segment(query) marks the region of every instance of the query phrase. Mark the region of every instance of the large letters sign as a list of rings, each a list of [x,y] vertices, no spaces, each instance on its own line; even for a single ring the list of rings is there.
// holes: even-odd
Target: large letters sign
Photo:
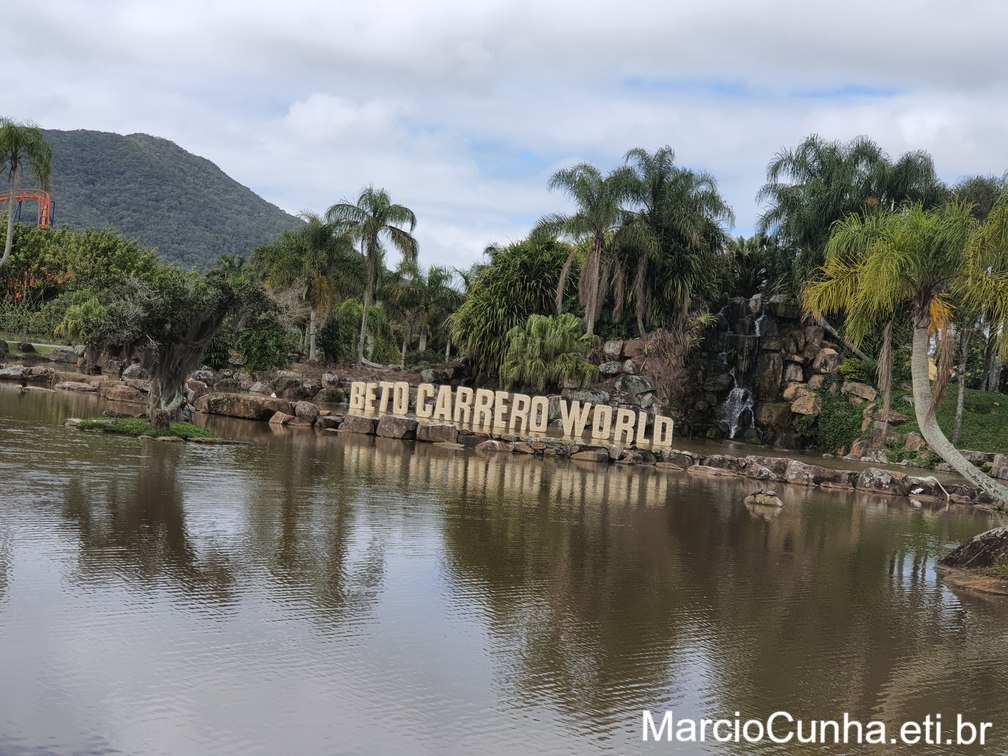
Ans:
[[[415,401],[411,397],[411,386],[405,382],[382,381],[378,382],[352,382],[349,409],[351,415],[374,416],[388,414],[403,416],[414,414],[418,419],[464,426],[490,427],[517,434],[546,434],[549,416],[549,401],[547,397],[463,387],[454,390],[449,386],[424,383],[417,387]],[[650,435],[648,431],[647,413],[626,408],[615,409],[607,405],[560,400],[560,408],[563,436],[575,439],[589,435],[594,442],[608,442],[624,446],[649,444],[659,446],[670,446],[674,427],[672,419],[661,415],[655,415]]]

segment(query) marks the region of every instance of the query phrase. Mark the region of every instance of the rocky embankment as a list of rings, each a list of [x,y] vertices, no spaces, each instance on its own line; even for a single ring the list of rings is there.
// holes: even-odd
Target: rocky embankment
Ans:
[[[650,465],[671,471],[697,475],[740,477],[768,483],[782,483],[838,490],[859,491],[923,499],[948,500],[957,503],[989,506],[994,503],[983,492],[965,484],[950,484],[944,487],[934,477],[919,477],[894,471],[871,468],[855,470],[835,469],[780,457],[756,455],[699,454],[688,450],[606,446],[545,436],[518,436],[486,428],[460,427],[451,424],[420,421],[414,417],[393,416],[369,417],[330,412],[307,400],[292,401],[282,398],[250,393],[209,392],[196,399],[196,409],[201,412],[268,422],[274,426],[359,434],[432,443],[504,456],[515,455],[567,458],[577,462],[634,465]]]

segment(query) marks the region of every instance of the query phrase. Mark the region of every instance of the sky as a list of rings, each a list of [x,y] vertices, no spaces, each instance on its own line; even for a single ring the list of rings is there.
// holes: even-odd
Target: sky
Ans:
[[[416,212],[421,264],[465,267],[480,258],[486,245],[521,240],[540,216],[571,209],[566,197],[546,188],[555,170],[585,159],[606,171],[620,164],[627,149],[672,146],[681,166],[711,173],[737,216],[733,234],[751,234],[762,210],[755,200],[772,156],[812,133],[843,140],[867,134],[892,155],[923,148],[933,155],[939,174],[949,182],[976,173],[1001,175],[1008,167],[1008,83],[1003,35],[1008,26],[1008,4],[996,0],[863,2],[856,0],[734,2],[485,0],[454,1],[336,0],[199,0],[52,0],[9,8],[15,22],[4,38],[15,73],[7,79],[1,115],[56,129],[90,129],[161,136],[213,162],[231,176],[289,212],[322,211],[373,183]]]

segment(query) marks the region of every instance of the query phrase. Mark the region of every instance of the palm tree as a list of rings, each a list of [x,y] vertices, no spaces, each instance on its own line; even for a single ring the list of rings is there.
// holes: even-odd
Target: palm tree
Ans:
[[[337,232],[333,225],[325,222],[315,213],[303,213],[304,224],[296,228],[286,230],[276,242],[257,248],[252,254],[252,262],[272,287],[300,287],[300,298],[308,304],[309,314],[308,333],[309,361],[317,361],[316,337],[319,318],[324,319],[337,301],[359,289],[363,278],[359,259],[348,236]]]
[[[945,200],[947,191],[936,175],[931,157],[924,151],[906,153],[893,163],[875,142],[862,136],[845,143],[827,140],[813,133],[794,149],[780,151],[767,167],[767,182],[758,193],[756,201],[767,203],[768,207],[759,220],[758,232],[775,234],[801,251],[805,270],[810,271],[822,263],[822,258],[833,224],[852,214],[862,214],[876,209],[891,210],[906,203],[917,202],[927,207],[935,207]]]
[[[377,268],[382,250],[382,239],[386,240],[401,253],[404,261],[409,265],[416,266],[418,241],[411,235],[417,222],[413,211],[402,205],[392,203],[387,192],[369,185],[361,191],[355,204],[345,201],[332,205],[326,212],[327,220],[338,225],[361,245],[361,251],[366,261],[367,276],[363,294],[363,310],[358,348],[358,367],[363,363],[365,338],[368,314],[376,279]]]
[[[540,238],[565,236],[576,242],[586,240],[589,246],[582,266],[578,284],[579,298],[584,309],[584,321],[586,332],[592,334],[606,296],[608,286],[612,281],[612,260],[609,254],[609,239],[623,213],[623,206],[632,174],[628,168],[617,168],[605,177],[595,167],[587,163],[581,163],[558,171],[550,178],[549,189],[562,189],[575,203],[577,209],[570,215],[552,214],[541,219],[532,235]],[[561,312],[567,278],[575,259],[576,250],[572,249],[562,270],[556,293],[556,312]]]
[[[707,173],[691,171],[674,165],[674,151],[666,145],[652,153],[640,148],[629,150],[625,160],[633,167],[626,182],[626,197],[638,206],[637,210],[624,216],[624,221],[616,236],[615,243],[623,262],[622,278],[634,280],[631,288],[638,328],[642,337],[656,310],[671,314],[675,322],[685,322],[692,298],[699,293],[712,292],[714,257],[729,243],[724,227],[734,222],[734,214],[719,193],[715,179]]]
[[[42,189],[48,190],[51,173],[52,151],[39,128],[30,122],[19,123],[7,118],[0,118],[0,160],[8,175],[8,191],[6,240],[3,254],[0,258],[0,269],[5,265],[12,251],[14,227],[14,207],[15,199],[25,161],[29,163],[31,170]]]
[[[863,217],[851,214],[835,225],[826,250],[826,258],[818,277],[807,285],[802,296],[804,307],[814,316],[845,312],[847,333],[858,344],[876,324],[891,319],[904,308],[909,311],[913,329],[911,367],[915,413],[921,432],[932,449],[968,480],[999,501],[1008,502],[1008,489],[973,466],[944,435],[935,418],[936,404],[948,382],[951,366],[941,357],[934,393],[930,384],[928,355],[932,335],[942,338],[952,325],[954,300],[972,307],[983,305],[998,323],[1008,322],[1008,273],[997,243],[1008,236],[1008,203],[974,234],[975,223],[966,204],[952,203],[937,211],[926,211],[921,204],[910,205],[905,211],[876,213]]]
[[[583,331],[578,319],[569,312],[555,316],[531,315],[524,325],[514,327],[507,335],[508,347],[502,362],[501,379],[506,387],[527,386],[537,392],[543,392],[547,386],[556,387],[572,382],[582,385],[598,378],[598,368],[588,361],[587,353],[598,339]]]

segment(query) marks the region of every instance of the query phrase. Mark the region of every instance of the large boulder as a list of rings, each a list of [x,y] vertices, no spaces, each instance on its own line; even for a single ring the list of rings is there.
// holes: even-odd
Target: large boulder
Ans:
[[[122,373],[122,378],[127,379],[149,379],[150,376],[146,370],[138,363],[134,362],[127,366]]]
[[[906,476],[902,474],[876,468],[870,468],[861,472],[858,477],[855,486],[859,490],[893,495],[901,493]]]
[[[107,401],[141,403],[147,401],[147,396],[141,391],[133,386],[123,385],[113,385],[102,389],[101,394]]]
[[[29,342],[22,342],[18,344],[18,350],[23,354],[33,354],[37,352],[33,344]]]
[[[189,393],[189,400],[193,402],[200,397],[208,393],[209,389],[208,385],[204,382],[190,377],[186,382],[186,388]]]
[[[840,363],[840,356],[836,349],[829,347],[825,347],[819,351],[814,360],[812,366],[813,370],[821,374],[831,374],[836,372]]]
[[[991,466],[991,475],[992,477],[1004,480],[1008,480],[1008,455],[1000,454],[996,454],[993,459]]]
[[[249,393],[268,395],[273,393],[273,385],[265,381],[256,381],[248,389]]]
[[[406,439],[415,438],[418,422],[415,418],[392,415],[383,415],[380,419],[377,425],[376,435],[387,438]]]
[[[997,567],[1008,567],[1008,527],[998,527],[975,536],[938,562],[939,566],[948,569],[977,569]]]
[[[416,436],[417,440],[426,442],[435,443],[443,442],[452,443],[457,442],[458,434],[458,430],[454,425],[447,423],[422,423],[417,426],[416,431]]]
[[[294,414],[293,407],[290,402],[280,398],[249,394],[215,393],[208,393],[195,400],[196,411],[210,414],[263,421],[267,421],[277,412],[283,412],[287,414]]]
[[[326,403],[335,404],[345,404],[347,400],[346,392],[341,388],[333,386],[326,386],[319,390],[311,400],[318,404]]]
[[[78,381],[64,381],[57,383],[54,387],[56,390],[63,391],[85,393],[94,393],[98,390],[96,386],[89,383]]]
[[[645,353],[645,344],[644,339],[636,338],[627,340],[623,343],[622,354],[623,358],[634,359],[643,358]]]
[[[756,387],[758,396],[765,401],[773,401],[780,397],[781,393],[780,385],[783,377],[783,358],[779,352],[762,352],[757,362]]]
[[[800,396],[791,403],[790,408],[791,412],[795,414],[806,415],[818,415],[822,409],[822,398],[814,394],[806,394]]]
[[[785,387],[782,396],[783,400],[792,402],[801,397],[815,394],[812,390],[808,388],[807,384],[801,383],[788,383]]]
[[[353,433],[369,435],[375,435],[375,430],[376,422],[374,418],[352,415],[347,415],[339,427],[340,431],[347,431]]]
[[[604,343],[603,348],[603,354],[610,360],[616,361],[621,357],[623,348],[623,340],[609,340]]]
[[[790,430],[791,418],[791,404],[787,402],[769,402],[765,401],[758,404],[755,414],[755,423],[758,428],[771,428],[779,432]]]
[[[847,381],[842,386],[841,390],[844,394],[862,399],[869,402],[873,402],[877,395],[877,390],[873,387],[865,383],[852,381]]]
[[[618,375],[623,372],[623,364],[618,361],[609,361],[602,363],[599,367],[599,372],[604,377],[610,377]]]
[[[615,387],[617,391],[627,394],[630,398],[639,400],[645,395],[652,393],[655,389],[654,383],[646,377],[638,375],[624,375],[617,380]]]
[[[6,356],[9,352],[9,347],[8,343],[4,340],[0,338],[0,359]]]
[[[5,368],[0,368],[0,380],[20,381],[23,378],[24,370],[23,366],[19,365],[15,365]]]
[[[609,462],[609,452],[605,449],[588,449],[576,452],[571,455],[571,459],[576,461],[595,462]]]
[[[801,364],[793,361],[788,361],[785,367],[784,380],[789,383],[801,383],[804,379],[803,370]]]
[[[604,390],[596,389],[584,389],[564,388],[561,393],[562,399],[569,401],[578,401],[583,404],[587,402],[594,404],[607,404],[610,400],[610,394]],[[618,380],[622,381],[622,377]]]
[[[421,378],[423,382],[436,384],[447,383],[453,378],[454,370],[448,367],[430,367],[421,371]]]
[[[314,424],[320,413],[319,407],[314,403],[307,401],[299,401],[294,404],[294,413],[297,417],[302,419],[310,424]]]

